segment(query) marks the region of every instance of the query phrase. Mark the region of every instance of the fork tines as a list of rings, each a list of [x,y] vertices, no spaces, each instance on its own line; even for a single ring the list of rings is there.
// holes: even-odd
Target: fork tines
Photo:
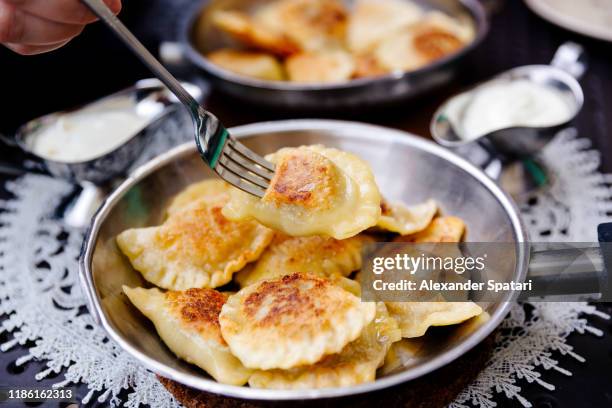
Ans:
[[[236,187],[242,190],[261,198],[264,194],[274,174],[274,165],[252,151],[232,137],[228,137],[219,159],[215,168],[216,173],[225,180]]]

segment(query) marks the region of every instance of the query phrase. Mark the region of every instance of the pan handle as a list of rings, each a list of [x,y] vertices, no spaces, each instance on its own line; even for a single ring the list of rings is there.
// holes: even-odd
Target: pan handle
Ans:
[[[609,301],[612,297],[612,289],[608,271],[612,269],[612,223],[605,223],[598,226],[599,245],[595,243],[567,244],[534,244],[531,248],[531,255],[527,279],[533,282],[533,290],[529,292],[523,292],[519,299],[526,300],[565,301],[572,300]]]

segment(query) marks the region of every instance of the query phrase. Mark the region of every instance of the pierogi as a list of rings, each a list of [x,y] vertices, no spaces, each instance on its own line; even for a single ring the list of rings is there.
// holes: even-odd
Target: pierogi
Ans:
[[[426,228],[413,234],[403,235],[395,238],[394,242],[432,243],[445,242],[451,243],[460,242],[465,232],[465,224],[460,218],[451,216],[441,216],[443,217],[434,218]]]
[[[186,291],[169,291],[163,294],[159,289],[131,288],[124,286],[123,290],[135,307],[149,319],[153,322],[159,335],[170,350],[174,352],[178,357],[203,369],[219,382],[236,385],[242,385],[246,383],[251,374],[230,351],[220,332],[218,317],[222,307],[228,296],[213,289],[190,289]]]
[[[246,267],[235,276],[235,280],[243,287],[247,286],[259,281],[274,278],[293,273],[308,273],[322,277],[339,276],[346,276],[362,267],[362,252],[364,245],[373,242],[372,238],[366,235],[359,235],[343,240],[337,240],[333,238],[317,236],[303,237],[292,237],[282,234],[278,234],[262,255],[259,260]]]
[[[332,148],[319,145],[284,148],[265,158],[276,164],[275,174],[263,198],[260,199],[237,189],[232,189],[230,200],[223,209],[223,213],[228,219],[236,221],[254,219],[269,227],[293,236],[323,235],[332,237],[339,240],[351,237],[377,224],[381,213],[380,205],[381,197],[373,175],[368,165],[355,155]]]
[[[265,370],[277,368],[284,369],[315,363],[328,354],[338,353],[350,342],[359,337],[363,329],[374,319],[376,310],[374,303],[361,302],[360,298],[335,285],[328,280],[305,274],[291,274],[276,279],[256,283],[243,289],[231,296],[223,307],[219,317],[221,332],[232,352],[246,367]]]
[[[347,40],[349,49],[358,54],[363,54],[372,51],[378,44],[382,40],[391,35],[397,30],[414,24],[420,20],[424,13],[420,7],[413,3],[402,0],[358,0],[355,5],[353,12],[350,17],[347,30]]]
[[[386,302],[390,315],[396,319],[399,325],[401,331],[402,337],[409,338],[423,336],[429,327],[434,326],[442,326],[458,324],[463,322],[482,313],[482,308],[473,302],[432,302]]]
[[[179,212],[190,206],[196,201],[202,198],[214,199],[218,199],[221,201],[226,201],[229,197],[230,185],[219,179],[206,179],[190,185],[184,189],[173,198],[166,209],[166,215],[170,216]]]
[[[276,165],[274,176],[263,198],[251,196],[218,179],[208,179],[192,184],[177,194],[167,205],[162,225],[125,230],[115,238],[119,249],[149,283],[168,290],[123,287],[124,292],[135,307],[153,323],[161,339],[177,357],[201,368],[221,383],[272,389],[306,389],[352,386],[401,369],[426,339],[424,335],[430,327],[465,323],[465,332],[457,330],[457,335],[467,335],[485,315],[480,306],[471,302],[446,302],[442,296],[431,301],[393,302],[363,302],[361,296],[364,256],[369,256],[370,244],[382,241],[416,243],[459,242],[465,233],[465,223],[458,217],[439,215],[437,202],[430,200],[409,206],[401,202],[382,200],[369,164],[352,154],[319,145],[284,148],[265,157]],[[305,47],[326,42],[316,33],[309,38],[305,29],[290,38]],[[296,7],[312,7],[300,0],[282,0]],[[318,1],[311,4],[315,11],[324,6]],[[409,9],[397,20],[408,19]],[[268,18],[280,10],[268,10]]]
[[[436,202],[430,199],[423,203],[411,206],[407,206],[400,202],[388,202],[384,200],[381,203],[381,216],[378,222],[377,227],[385,230],[403,235],[412,234],[426,229],[436,214],[438,210]]]
[[[231,281],[233,273],[241,269],[249,262],[257,259],[271,241],[274,235],[273,231],[253,221],[229,221],[221,213],[221,209],[228,197],[222,195],[209,198],[200,198],[183,209],[172,213],[161,226],[129,229],[118,235],[116,239],[118,246],[128,258],[134,268],[139,271],[146,280],[160,287],[175,290],[183,290],[191,288],[218,287]]]
[[[290,55],[296,52],[300,51],[300,47],[283,33],[262,25],[256,23],[251,16],[239,11],[217,10],[212,17],[213,24],[233,37],[251,47],[259,50],[268,52],[274,55],[285,56]]]
[[[299,47],[303,51],[315,51],[337,49],[343,46],[348,16],[346,9],[341,1],[335,0],[279,0],[265,5],[254,13],[254,20],[262,26],[283,34]]]
[[[384,303],[380,302],[376,304],[376,317],[363,331],[359,338],[345,346],[339,353],[326,356],[315,364],[298,367],[286,370],[256,370],[249,380],[249,385],[256,388],[290,389],[324,388],[350,386],[374,380],[376,375],[376,371],[383,363],[387,352],[393,343],[401,339],[401,334],[396,321],[389,316]]]
[[[349,2],[337,0],[276,0],[254,3],[251,7],[237,8],[222,6],[210,13],[213,26],[219,29],[221,39],[228,35],[235,41],[221,41],[222,48],[210,51],[205,44],[200,47],[211,62],[229,71],[258,79],[320,84],[340,83],[355,79],[392,74],[402,71],[416,70],[468,45],[475,37],[474,22],[465,14],[457,13],[452,16],[410,0],[358,0]],[[204,30],[203,36],[210,34]],[[258,55],[249,55],[252,51]]]

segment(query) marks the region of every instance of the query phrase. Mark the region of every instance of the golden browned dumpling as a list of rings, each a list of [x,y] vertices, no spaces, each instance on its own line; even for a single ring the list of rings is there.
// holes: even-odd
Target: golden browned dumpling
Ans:
[[[434,61],[457,51],[470,41],[471,37],[469,25],[464,25],[440,12],[429,12],[422,21],[398,31],[382,40],[374,53],[380,65],[390,70],[415,70]]]
[[[295,54],[289,57],[285,62],[285,66],[289,80],[295,82],[320,83],[348,81],[353,75],[356,67],[352,56],[347,52],[339,50],[334,51],[314,52],[307,52]]]
[[[410,235],[400,236],[394,239],[395,242],[433,243],[444,242],[460,242],[465,230],[465,224],[460,218],[451,216],[444,216],[442,217],[434,218],[430,224],[423,230]]]
[[[358,54],[363,54],[373,50],[379,42],[399,29],[410,26],[418,21],[423,15],[422,9],[414,3],[402,0],[358,0],[355,5],[354,9],[349,18],[347,33],[348,46],[351,51]]]
[[[227,200],[229,196],[229,192],[230,186],[222,180],[218,179],[208,179],[191,184],[174,197],[170,203],[166,211],[167,215],[172,215],[186,208],[201,198],[205,198]]]
[[[457,324],[467,320],[482,313],[482,308],[473,302],[465,301],[467,302],[385,302],[391,316],[397,320],[403,337],[408,338],[418,337],[424,335],[428,328],[432,326],[443,326]]]
[[[377,225],[379,228],[404,235],[411,234],[424,230],[430,223],[437,212],[437,206],[436,202],[432,200],[428,200],[424,203],[412,206],[407,206],[400,202],[388,202],[383,200],[381,204],[381,217]]]
[[[452,33],[455,36],[464,44],[471,42],[474,38],[475,32],[473,24],[467,16],[452,17],[442,12],[435,10],[427,12],[423,20],[419,22],[415,28],[418,30],[425,30],[429,28],[435,28]]]
[[[363,331],[359,338],[345,346],[339,353],[326,356],[315,364],[284,370],[277,369],[268,371],[256,370],[250,378],[249,383],[250,387],[279,389],[311,389],[350,386],[375,380],[376,370],[382,364],[391,344],[400,340],[400,333],[396,321],[389,316],[384,304],[381,302],[376,305],[376,317]]]
[[[254,78],[265,80],[275,80],[279,81],[284,79],[284,74],[282,65],[274,56],[266,53],[228,49],[221,49],[208,54],[207,57],[210,61],[223,68],[238,74]]]
[[[168,347],[172,351],[180,358],[201,368],[222,384],[244,385],[252,372],[245,368],[236,357],[232,355],[220,332],[218,317],[223,305],[227,301],[227,296],[212,289],[191,289],[179,292],[171,291],[164,293],[157,289],[131,288],[124,286],[123,289],[130,300],[143,314],[153,322],[160,337]]]
[[[364,329],[375,317],[375,303],[362,303],[359,298],[327,280],[306,274],[293,274],[272,280],[256,283],[243,289],[231,296],[223,307],[219,319],[223,337],[228,343],[233,354],[247,367],[267,370],[277,368],[286,369],[317,362],[326,355],[339,352],[350,342],[358,338]]]
[[[424,66],[430,62],[430,58],[425,54],[420,53],[415,44],[416,39],[414,33],[410,30],[397,31],[394,35],[387,38],[379,45],[374,54],[379,65],[390,71],[408,71],[415,70]]]
[[[426,349],[427,341],[427,337],[420,337],[416,338],[404,338],[392,344],[385,358],[384,363],[380,369],[380,374],[385,375],[397,372],[415,362],[415,361]]]
[[[337,240],[333,238],[317,236],[301,237],[290,237],[283,234],[278,234],[257,262],[236,273],[235,280],[243,287],[259,281],[296,273],[307,273],[323,277],[328,277],[333,275],[342,276],[347,276],[352,272],[361,268],[362,262],[362,251],[364,244],[374,241],[367,235],[359,235],[343,240]]]
[[[361,284],[355,280],[345,277],[338,275],[331,275],[325,278],[333,284],[358,297],[361,297],[362,291]]]
[[[239,11],[234,11],[216,10],[212,16],[212,21],[215,26],[249,47],[253,47],[280,56],[286,56],[294,53],[300,51],[300,47],[283,33],[258,23],[254,21],[252,17]]]
[[[213,198],[201,198],[184,209],[173,214],[160,226],[126,230],[117,236],[117,242],[120,249],[129,259],[133,267],[141,273],[146,280],[162,288],[177,290],[206,287],[217,287],[229,282],[233,274],[249,262],[257,259],[273,238],[273,231],[253,221],[228,221],[220,211],[228,198],[221,196]]]
[[[429,301],[431,302],[386,302],[389,312],[398,322],[402,331],[402,336],[408,338],[422,336],[430,326],[442,326],[460,323],[482,313],[482,309],[475,303],[466,301],[462,302]],[[460,242],[465,230],[465,223],[458,217],[447,216],[436,218],[423,230],[414,234],[398,237],[393,241],[398,242],[430,243],[447,242]]]
[[[263,198],[259,199],[236,189],[232,189],[230,200],[223,210],[223,214],[229,219],[238,220],[254,218],[263,224],[292,236],[325,235],[338,239],[345,239],[355,235],[377,223],[380,217],[380,194],[372,173],[367,163],[349,153],[319,145],[285,148],[265,157],[276,165],[275,175]]]
[[[255,12],[254,21],[258,24],[284,34],[300,47],[304,51],[318,51],[341,48],[344,42],[346,29],[347,11],[341,1],[333,0],[278,0],[264,6]]]
[[[355,70],[353,74],[353,78],[360,78],[380,76],[388,74],[389,70],[381,66],[373,55],[369,54],[360,55],[354,56],[355,64]]]

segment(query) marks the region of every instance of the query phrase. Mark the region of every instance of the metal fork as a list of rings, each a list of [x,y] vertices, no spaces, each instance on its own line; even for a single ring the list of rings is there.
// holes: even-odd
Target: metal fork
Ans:
[[[189,111],[194,123],[196,144],[202,158],[222,179],[242,190],[261,198],[264,194],[273,176],[275,169],[274,165],[252,151],[232,137],[227,130],[214,115],[206,110],[183,88],[179,82],[142,44],[131,32],[110,10],[102,0],[80,0],[114,32],[153,73],[158,79],[162,81]]]

